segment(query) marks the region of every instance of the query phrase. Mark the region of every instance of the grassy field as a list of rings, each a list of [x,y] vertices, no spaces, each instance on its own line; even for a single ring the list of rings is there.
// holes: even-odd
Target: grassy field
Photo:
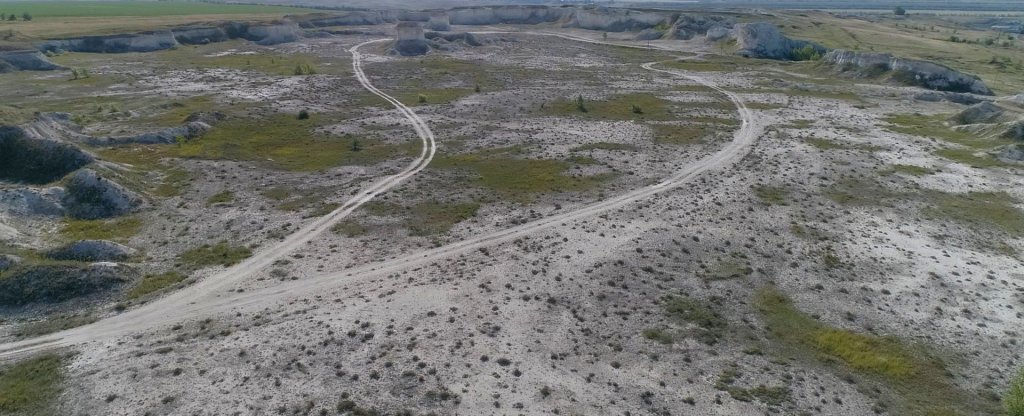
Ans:
[[[212,245],[204,245],[200,247],[188,250],[179,255],[179,261],[185,265],[194,268],[198,268],[217,265],[227,267],[238,263],[252,255],[252,251],[249,248],[241,246],[231,246],[225,241]]]

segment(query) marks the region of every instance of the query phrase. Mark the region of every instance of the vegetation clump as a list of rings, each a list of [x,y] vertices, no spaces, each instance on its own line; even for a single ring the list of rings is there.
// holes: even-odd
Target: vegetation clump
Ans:
[[[1003,405],[1008,416],[1024,416],[1024,368],[1021,368],[1016,376],[1011,382],[1010,387],[1003,399]]]
[[[43,355],[5,367],[0,368],[0,414],[9,415],[44,416],[56,414],[54,407],[56,398],[60,395],[64,378],[63,361],[58,355]]]
[[[226,241],[222,241],[214,245],[204,245],[200,247],[188,250],[179,255],[179,260],[184,264],[195,268],[218,265],[227,267],[236,264],[252,255],[251,249],[243,246],[231,246]]]

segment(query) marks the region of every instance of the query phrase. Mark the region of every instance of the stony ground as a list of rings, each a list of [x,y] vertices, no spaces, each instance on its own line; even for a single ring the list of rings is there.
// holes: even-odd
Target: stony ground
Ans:
[[[812,66],[706,58],[707,64],[663,64],[682,71],[694,70],[721,87],[740,93],[766,128],[750,153],[736,165],[706,173],[691,185],[595,217],[556,226],[523,238],[384,277],[348,279],[330,292],[299,296],[259,311],[244,309],[75,350],[60,406],[63,414],[366,414],[367,409],[418,414],[914,414],[958,407],[967,414],[992,414],[999,393],[1020,363],[1019,329],[1024,325],[1024,283],[1019,204],[1024,195],[1019,167],[977,167],[940,157],[935,150],[956,145],[901,133],[886,118],[894,114],[953,114],[963,106],[913,101],[914,89],[836,81]],[[372,48],[365,69],[375,86],[405,101],[433,127],[440,143],[438,159],[429,168],[324,236],[234,290],[250,291],[373,263],[514,226],[651,184],[722,147],[736,129],[737,112],[721,95],[681,78],[644,71],[639,64],[694,54],[642,51],[525,35],[489,35],[493,42],[420,58],[398,58]],[[96,66],[93,73],[111,77],[125,113],[141,107],[135,99],[184,102],[187,109],[225,108],[234,117],[289,117],[303,109],[324,117],[316,131],[335,142],[361,136],[369,145],[395,147],[379,159],[311,166],[305,157],[215,157],[167,158],[161,172],[186,171],[190,179],[172,196],[151,195],[152,209],[138,216],[145,225],[125,242],[147,254],[142,267],[154,273],[188,268],[179,255],[190,248],[223,240],[259,251],[354,193],[369,180],[396,171],[411,159],[417,140],[398,113],[369,97],[350,74],[347,50],[365,37],[341,36],[267,48],[241,44],[194,47],[173,53],[230,58],[230,68],[170,67],[165,58],[133,57],[139,65]],[[104,118],[86,123],[86,131],[134,130],[148,126],[144,115]],[[288,75],[294,60],[253,71],[268,55],[316,61],[320,74],[301,77]],[[697,40],[685,47],[692,52],[715,51]],[[218,267],[196,268],[192,280],[211,275]],[[115,161],[128,161],[125,152],[98,151]],[[577,95],[590,107],[585,114],[573,106]],[[228,190],[230,200],[210,202]],[[116,312],[97,307],[95,316]]]

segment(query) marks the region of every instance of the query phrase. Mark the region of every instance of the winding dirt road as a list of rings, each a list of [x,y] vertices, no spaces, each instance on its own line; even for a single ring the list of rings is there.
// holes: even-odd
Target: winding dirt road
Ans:
[[[187,288],[139,308],[81,327],[30,340],[0,345],[0,359],[16,357],[43,350],[105,340],[186,320],[228,311],[246,311],[259,309],[287,298],[319,293],[353,282],[412,268],[524,236],[532,233],[618,208],[639,200],[683,187],[704,172],[732,164],[746,155],[763,128],[739,96],[693,74],[655,68],[658,62],[642,64],[643,69],[689,79],[713,89],[729,98],[737,108],[742,124],[731,142],[715,153],[696,162],[659,183],[594,203],[577,210],[560,214],[492,233],[380,263],[366,265],[340,272],[323,274],[269,288],[248,292],[223,292],[227,288],[309,241],[366,202],[425,168],[435,153],[434,137],[428,126],[406,106],[374,87],[363,72],[359,48],[379,40],[360,44],[350,49],[353,56],[353,68],[360,83],[368,90],[390,102],[409,119],[424,143],[423,153],[411,165],[401,172],[378,182],[334,212],[311,223],[278,245],[242,263]],[[556,34],[531,33],[599,44],[620,45]]]

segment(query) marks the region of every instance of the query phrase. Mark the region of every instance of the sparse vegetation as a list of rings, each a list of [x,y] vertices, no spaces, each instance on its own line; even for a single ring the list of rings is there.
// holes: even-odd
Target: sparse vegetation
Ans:
[[[770,186],[755,186],[753,189],[755,195],[765,203],[769,205],[788,205],[788,192],[785,188]]]
[[[762,315],[770,333],[790,354],[797,354],[810,359],[820,358],[876,379],[893,391],[900,414],[939,414],[956,409],[972,409],[991,408],[991,403],[985,403],[979,398],[956,388],[948,378],[941,362],[917,346],[908,346],[896,338],[875,336],[829,326],[816,320],[797,309],[790,299],[772,288],[765,288],[758,294],[755,304]]]
[[[234,201],[235,196],[232,191],[223,191],[208,198],[206,202],[207,206],[217,205],[222,204],[228,204]]]
[[[1012,379],[1009,387],[1003,398],[1003,405],[1007,416],[1024,416],[1024,368],[1021,368],[1018,372],[1016,376]]]
[[[224,266],[231,266],[251,256],[253,251],[246,247],[228,245],[227,241],[223,241],[213,245],[206,245],[193,249],[188,250],[180,254],[178,258],[181,263],[192,268],[198,268],[217,265]]]
[[[60,394],[64,377],[63,360],[57,355],[48,354],[32,358],[0,368],[0,414],[16,416],[47,416],[55,414],[56,401]]]
[[[82,220],[67,218],[65,219],[61,230],[61,234],[65,239],[70,241],[77,240],[104,240],[123,241],[128,239],[137,234],[141,229],[143,224],[140,219],[133,217],[126,217],[122,218],[105,220]]]
[[[697,300],[681,295],[668,296],[661,299],[665,312],[669,318],[682,322],[690,323],[696,326],[695,338],[709,345],[717,343],[724,335],[728,322],[708,305]]]
[[[154,275],[148,275],[143,278],[141,282],[129,291],[126,296],[128,300],[138,299],[172,286],[185,280],[186,276],[178,272],[172,271]]]

